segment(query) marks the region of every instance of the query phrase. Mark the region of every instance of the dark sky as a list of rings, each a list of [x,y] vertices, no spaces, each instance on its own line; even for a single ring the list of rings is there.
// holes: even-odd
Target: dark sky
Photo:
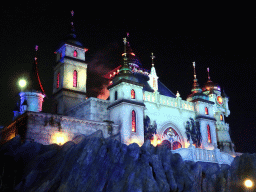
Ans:
[[[71,4],[59,3],[51,3],[44,1],[20,1],[14,4],[10,3],[1,8],[0,30],[1,34],[0,49],[0,66],[1,108],[0,124],[3,125],[11,121],[13,110],[19,90],[17,83],[19,78],[27,75],[33,63],[35,45],[39,45],[38,60],[41,79],[49,99],[52,91],[53,68],[55,61],[54,52],[63,38],[68,34],[70,27],[70,10],[75,10],[75,19],[74,23],[78,37],[89,50],[86,54],[88,63],[103,73],[118,66],[121,60],[121,54],[123,47],[122,39],[128,31],[130,35],[129,41],[134,51],[146,69],[150,69],[151,65],[150,53],[154,52],[156,57],[155,62],[156,71],[161,81],[171,90],[175,93],[179,91],[183,100],[190,94],[193,78],[192,61],[196,62],[197,77],[201,86],[207,81],[206,67],[210,67],[210,73],[212,81],[219,84],[230,98],[229,104],[231,113],[226,120],[230,125],[232,139],[236,146],[238,152],[256,152],[256,107],[255,102],[256,88],[255,84],[256,46],[256,15],[252,5],[240,4],[188,4],[184,2],[180,4],[167,2],[159,4],[147,2],[142,4],[131,2],[124,4],[102,4],[98,1],[94,4],[86,2],[80,5],[81,1]]]

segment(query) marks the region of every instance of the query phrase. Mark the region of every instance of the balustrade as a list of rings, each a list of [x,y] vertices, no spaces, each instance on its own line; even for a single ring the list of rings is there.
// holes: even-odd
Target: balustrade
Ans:
[[[166,96],[158,94],[159,93],[145,92],[143,97],[144,101],[152,102],[154,103],[177,108],[192,111],[194,111],[194,104],[191,102],[190,102],[183,100]]]

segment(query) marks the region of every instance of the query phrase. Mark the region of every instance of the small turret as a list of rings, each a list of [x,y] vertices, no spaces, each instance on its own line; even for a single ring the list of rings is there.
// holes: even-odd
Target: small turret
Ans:
[[[21,115],[27,111],[37,112],[41,112],[42,110],[42,105],[44,100],[45,94],[39,75],[38,66],[38,62],[37,55],[38,47],[36,44],[35,51],[35,55],[33,67],[30,73],[29,80],[30,81],[28,87],[19,93],[20,98],[19,107],[17,106],[16,107],[14,111],[14,119]]]

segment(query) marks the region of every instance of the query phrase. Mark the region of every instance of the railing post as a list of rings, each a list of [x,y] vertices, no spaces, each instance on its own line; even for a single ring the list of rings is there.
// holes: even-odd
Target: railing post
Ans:
[[[221,156],[220,149],[214,149],[215,153],[216,161],[220,164],[224,163],[223,162]]]

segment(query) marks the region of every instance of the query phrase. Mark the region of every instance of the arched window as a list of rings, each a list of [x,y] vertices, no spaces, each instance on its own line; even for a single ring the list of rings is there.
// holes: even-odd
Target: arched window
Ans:
[[[57,75],[56,84],[56,88],[59,88],[60,84],[60,72],[58,72]]]
[[[209,115],[208,109],[209,108],[205,107],[205,115]]]
[[[212,143],[211,134],[210,127],[208,123],[207,127],[207,131],[208,139],[208,143]]]
[[[223,121],[223,115],[221,113],[220,117],[220,121]]]
[[[78,54],[76,50],[73,52],[73,56],[76,57],[78,56]]]
[[[136,114],[134,110],[132,112],[132,132],[136,132]]]
[[[119,92],[115,91],[115,100],[119,99],[118,98],[118,93]]]
[[[73,87],[77,87],[77,72],[78,71],[74,70],[73,75]]]
[[[131,99],[135,99],[135,92],[132,88],[131,93]]]

